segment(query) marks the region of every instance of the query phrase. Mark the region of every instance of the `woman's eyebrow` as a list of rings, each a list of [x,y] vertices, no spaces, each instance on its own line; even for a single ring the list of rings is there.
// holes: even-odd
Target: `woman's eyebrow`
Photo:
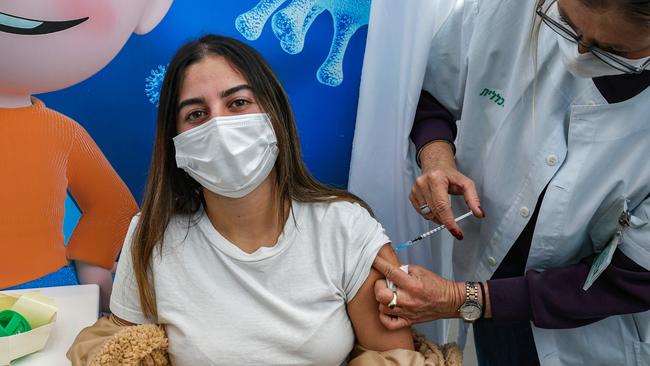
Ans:
[[[205,104],[205,102],[203,98],[189,98],[184,100],[179,103],[178,108],[180,110],[185,107],[189,105],[200,104]]]
[[[241,84],[228,89],[221,92],[221,98],[225,98],[239,91],[244,90],[248,90],[252,91],[252,88],[247,84]]]

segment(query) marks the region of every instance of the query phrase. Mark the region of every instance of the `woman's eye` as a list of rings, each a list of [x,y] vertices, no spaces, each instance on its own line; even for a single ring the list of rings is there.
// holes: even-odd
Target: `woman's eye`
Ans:
[[[186,119],[189,121],[194,121],[201,118],[205,116],[205,112],[201,111],[193,111],[188,114]]]
[[[238,108],[242,108],[252,103],[245,99],[237,99],[232,102],[231,103],[231,107]]]

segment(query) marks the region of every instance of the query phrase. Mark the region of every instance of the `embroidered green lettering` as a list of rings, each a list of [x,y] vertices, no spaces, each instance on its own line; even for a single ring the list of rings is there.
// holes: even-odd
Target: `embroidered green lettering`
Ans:
[[[503,97],[498,93],[493,90],[486,88],[485,88],[480,92],[479,96],[482,96],[487,97],[496,104],[502,107],[505,105],[505,98]]]

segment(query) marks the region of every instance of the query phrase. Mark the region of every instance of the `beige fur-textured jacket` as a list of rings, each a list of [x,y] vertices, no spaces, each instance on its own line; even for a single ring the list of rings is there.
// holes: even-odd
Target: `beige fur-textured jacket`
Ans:
[[[118,319],[110,315],[101,318],[93,325],[82,330],[67,353],[67,357],[71,360],[73,366],[160,366],[171,365],[168,356],[168,340],[162,327],[150,324],[146,325],[129,326],[120,323]]]
[[[67,357],[71,360],[73,366],[162,366],[171,365],[168,355],[168,340],[163,328],[157,325],[129,325],[123,324],[116,318],[111,315],[101,318],[93,325],[82,330],[67,353]],[[462,366],[462,355],[460,349],[454,344],[448,344],[440,346],[428,342],[421,334],[414,332],[413,334],[416,351],[398,349],[381,352],[367,350],[357,345],[351,353],[349,366],[381,365],[389,366]]]

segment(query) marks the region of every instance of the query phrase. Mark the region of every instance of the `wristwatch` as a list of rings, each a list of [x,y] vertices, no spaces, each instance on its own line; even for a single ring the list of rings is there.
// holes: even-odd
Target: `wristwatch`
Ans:
[[[471,323],[480,318],[482,313],[482,307],[478,300],[478,283],[474,282],[465,282],[466,292],[466,299],[464,304],[458,310],[462,319],[466,322]]]

